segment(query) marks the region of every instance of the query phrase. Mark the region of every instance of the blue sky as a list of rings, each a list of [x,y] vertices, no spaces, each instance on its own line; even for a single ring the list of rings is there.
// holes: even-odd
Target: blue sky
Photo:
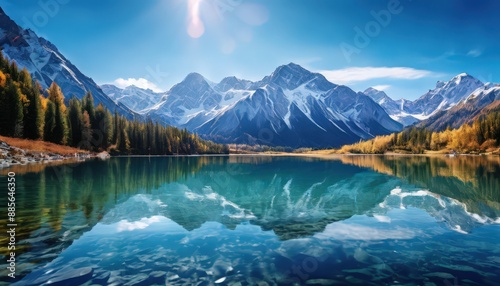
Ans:
[[[56,45],[64,55],[83,72],[99,83],[133,84],[165,91],[191,72],[199,72],[210,80],[218,82],[225,76],[233,75],[250,80],[258,80],[269,74],[279,65],[295,62],[313,71],[321,72],[334,83],[347,85],[358,91],[374,86],[384,89],[390,97],[414,99],[433,87],[437,80],[447,80],[459,73],[466,72],[484,81],[500,82],[500,36],[499,21],[500,1],[488,0],[419,0],[374,0],[370,1],[344,0],[277,0],[273,1],[255,0],[85,0],[27,0],[2,1],[1,5],[8,15],[25,28],[30,28]]]

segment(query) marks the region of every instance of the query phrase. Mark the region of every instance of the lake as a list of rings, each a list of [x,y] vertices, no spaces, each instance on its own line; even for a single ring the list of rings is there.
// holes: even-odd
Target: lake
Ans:
[[[123,157],[52,166],[40,165],[20,166],[0,171],[0,179],[7,189],[7,172],[16,171],[17,191],[16,280],[6,277],[7,237],[1,236],[2,282],[18,281],[13,285],[155,285],[453,285],[498,285],[500,278],[500,158],[463,156],[453,158],[408,156],[340,156],[329,159],[300,157],[260,156],[201,156],[197,157]],[[1,223],[4,234],[7,221],[4,213]],[[7,203],[5,195],[0,198],[3,211]]]

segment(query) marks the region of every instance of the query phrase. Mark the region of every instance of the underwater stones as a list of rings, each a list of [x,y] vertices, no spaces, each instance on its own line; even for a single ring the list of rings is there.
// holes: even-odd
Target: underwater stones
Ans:
[[[356,278],[352,276],[347,276],[345,279],[348,283],[353,284],[358,284],[367,285],[366,281],[361,279]]]
[[[214,281],[216,282],[213,283],[218,284],[223,283],[226,279],[226,277],[221,277],[223,278],[220,278]]]
[[[340,282],[335,280],[329,279],[310,279],[305,282],[306,285],[338,285],[339,283]]]
[[[84,268],[72,269],[66,269],[63,271],[59,271],[48,277],[42,277],[42,280],[44,280],[45,284],[50,285],[79,285],[85,283],[91,279],[93,274],[93,269],[89,267],[82,267]],[[34,285],[42,281],[36,280]]]
[[[153,271],[149,273],[150,276],[154,278],[161,278],[165,277],[167,273],[164,271]]]
[[[186,278],[190,277],[196,273],[195,269],[192,268],[187,266],[180,266],[179,270],[177,271],[178,275],[182,278]]]
[[[353,256],[355,260],[361,263],[368,264],[372,264],[370,265],[377,264],[383,264],[384,262],[383,260],[373,255],[372,255],[365,251],[360,248],[357,248],[355,251]]]
[[[141,262],[135,262],[137,263],[128,264],[127,267],[134,270],[137,270],[146,266],[146,264]]]
[[[342,272],[351,274],[351,276],[353,275],[360,276],[364,278],[369,278],[374,276],[374,271],[368,268],[362,268],[360,269],[346,269],[342,270]]]
[[[109,272],[104,272],[104,273],[97,275],[92,279],[93,283],[101,284],[105,284],[108,280],[110,277],[111,273]]]
[[[451,274],[443,272],[431,272],[433,273],[429,273],[423,274],[423,276],[428,277],[434,277],[444,279],[453,279],[456,277]]]
[[[124,277],[127,281],[128,280],[124,285],[125,286],[130,286],[139,285],[143,285],[140,283],[144,283],[149,277],[147,274],[141,273],[142,274],[132,275],[131,275]]]

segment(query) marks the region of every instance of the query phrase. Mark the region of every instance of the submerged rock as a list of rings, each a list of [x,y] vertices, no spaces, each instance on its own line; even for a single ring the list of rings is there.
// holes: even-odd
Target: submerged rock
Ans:
[[[47,277],[47,276],[42,277],[34,281],[32,285],[39,285],[44,283],[48,285],[80,285],[85,283],[91,279],[93,275],[93,269],[90,267],[82,267],[84,268],[72,269],[67,269],[61,270]]]
[[[443,272],[433,272],[431,273],[427,273],[422,276],[429,277],[435,277],[445,279],[453,279],[456,277],[451,274]]]
[[[360,248],[357,248],[355,251],[354,255],[354,259],[359,262],[361,263],[373,265],[376,264],[383,264],[384,262],[383,260],[373,255],[372,255],[365,251]]]
[[[308,285],[337,285],[341,282],[335,280],[329,279],[308,279],[305,284]]]

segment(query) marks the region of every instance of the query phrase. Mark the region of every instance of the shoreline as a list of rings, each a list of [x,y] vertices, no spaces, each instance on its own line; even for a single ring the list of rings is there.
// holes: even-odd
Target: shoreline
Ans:
[[[451,154],[443,152],[429,152],[421,154],[402,153],[394,152],[387,152],[383,154],[369,154],[347,153],[343,154],[330,152],[327,150],[319,150],[300,153],[286,152],[274,152],[270,151],[266,152],[244,153],[212,154],[183,154],[161,155],[111,155],[104,151],[99,153],[91,152],[70,147],[42,141],[38,141],[6,137],[0,136],[0,170],[4,170],[13,166],[22,166],[30,164],[46,164],[54,162],[68,161],[68,163],[79,162],[85,161],[92,158],[107,159],[114,157],[148,158],[155,157],[221,157],[225,156],[236,157],[301,157],[331,159],[338,159],[342,157],[357,156],[378,156],[411,157],[435,157],[444,158],[467,157],[499,157],[499,154],[492,152],[476,154]]]
[[[55,144],[47,142],[15,138],[0,136],[0,170],[4,170],[16,166],[21,166],[39,164],[46,164],[65,161],[79,162],[94,158],[106,159],[110,157],[107,152],[95,153],[74,148]]]

